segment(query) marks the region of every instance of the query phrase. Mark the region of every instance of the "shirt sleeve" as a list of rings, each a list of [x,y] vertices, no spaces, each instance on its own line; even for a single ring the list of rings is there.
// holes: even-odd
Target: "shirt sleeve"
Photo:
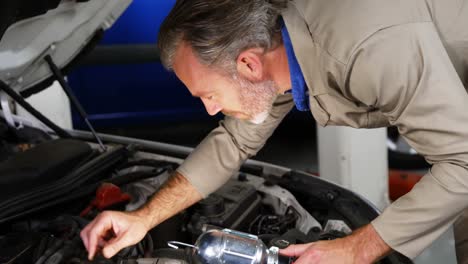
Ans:
[[[411,258],[418,255],[445,231],[449,228],[461,211],[468,206],[468,96],[449,58],[435,27],[432,23],[414,23],[388,28],[374,34],[358,48],[348,66],[345,91],[351,99],[380,111],[386,116],[391,124],[397,126],[400,133],[414,149],[424,156],[432,166],[430,170],[411,192],[396,201],[384,211],[382,215],[373,221],[373,225],[384,241],[394,249]]]
[[[229,117],[220,122],[220,125],[209,134],[197,147],[181,165],[177,170],[181,174],[186,177],[193,186],[205,197],[219,188],[234,174],[247,159],[254,155],[262,148],[277,126],[292,108],[294,105],[291,94],[279,95],[275,101],[268,117],[263,123],[258,125],[248,122]]]

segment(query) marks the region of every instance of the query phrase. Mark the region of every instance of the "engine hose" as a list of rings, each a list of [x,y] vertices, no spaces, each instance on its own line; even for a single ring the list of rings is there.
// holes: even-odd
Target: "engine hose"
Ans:
[[[47,264],[58,264],[62,261],[65,256],[65,253],[69,251],[70,249],[71,241],[65,241],[63,247],[62,247],[55,252],[49,257],[46,259],[44,263]]]
[[[171,166],[172,168],[176,168],[174,167],[179,165],[178,164],[173,162],[163,161],[156,160],[150,159],[140,159],[142,160],[131,161],[126,163],[121,166],[118,167],[117,170],[122,170],[127,169],[134,166],[145,166],[158,168],[167,166]]]
[[[63,259],[72,255],[79,247],[81,243],[81,238],[77,235],[79,234],[78,223],[71,218],[67,219],[59,219],[51,223],[52,228],[57,228],[59,232],[66,227],[71,226],[71,230],[65,235],[66,237],[65,239],[61,239],[45,252],[41,258],[37,262],[41,261],[46,264],[57,264],[61,263]]]
[[[115,262],[111,260],[107,259],[97,260],[92,261],[92,262],[85,259],[75,258],[74,258],[70,260],[66,263],[73,264],[115,264]]]
[[[79,228],[80,224],[75,220],[75,218],[69,215],[63,215],[50,222],[45,226],[46,231],[50,231],[52,233],[64,233],[65,235],[61,237],[64,239],[73,239],[79,232]]]
[[[152,253],[154,249],[154,242],[150,234],[148,233],[147,232],[146,239],[146,251],[144,253],[144,257],[146,258],[150,258]]]
[[[31,194],[24,195],[18,198],[0,203],[0,224],[21,216],[34,212],[40,209],[47,208],[53,205],[57,205],[57,201],[64,201],[58,197],[67,197],[69,193],[75,190],[86,182],[93,178],[95,178],[104,172],[122,161],[128,153],[127,149],[123,148],[116,148],[116,149],[108,151],[84,166],[76,170],[59,182],[35,192]]]
[[[144,172],[140,172],[130,173],[126,175],[118,177],[105,181],[119,186],[140,180],[158,176],[162,174],[167,170],[172,168],[172,166],[168,165],[158,171]],[[0,207],[5,208],[0,214],[0,218],[4,215],[10,214],[13,212],[8,212],[7,208],[14,209],[19,202],[24,202],[22,205],[23,208],[27,206],[26,200],[32,198],[33,196],[25,196],[23,199],[16,198],[10,202],[4,202],[0,203]],[[46,208],[64,201],[71,200],[66,198],[61,200],[60,198],[51,201],[49,204],[45,203],[30,210],[23,210],[16,215],[12,216],[0,221],[0,223],[8,221],[9,219],[24,215],[31,212],[37,211],[38,208]],[[65,181],[64,183],[56,184],[54,184],[58,190],[54,193],[53,191],[48,188],[47,192],[52,194],[42,196],[40,200],[45,200],[49,196],[55,196],[61,186],[62,187],[69,182]],[[100,186],[102,182],[97,184],[91,185],[92,190],[90,193],[88,188],[85,188],[85,192],[79,192],[87,195],[95,191],[96,188]],[[33,195],[36,196],[41,193],[36,193]],[[83,183],[83,178],[79,181]],[[36,201],[30,201],[36,204]],[[59,192],[62,193],[63,189]],[[69,189],[69,187],[64,189]],[[82,177],[87,178],[89,177]]]
[[[90,221],[84,218],[77,216],[72,216],[74,215],[70,216],[78,225],[78,228],[81,229],[82,229],[89,224]]]
[[[64,241],[60,239],[58,239],[58,240],[54,242],[52,246],[46,250],[42,256],[37,260],[35,264],[42,264],[53,254],[63,245]]]
[[[75,236],[72,240],[66,241],[65,242],[63,247],[55,252],[53,255],[49,257],[45,263],[46,264],[58,264],[62,263],[63,260],[65,260],[76,253],[79,246],[81,243],[81,239],[79,236]]]
[[[128,173],[128,174],[113,178],[107,181],[106,182],[114,184],[118,186],[120,186],[135,182],[146,179],[160,176],[170,169],[168,166],[154,170],[150,171],[143,171]]]
[[[36,262],[44,253],[46,249],[50,239],[50,236],[46,235],[48,236],[43,236],[40,241],[37,247],[36,247],[35,251],[33,255],[33,262]]]
[[[143,257],[145,253],[143,242],[141,242],[136,245],[138,252],[138,257],[141,257],[139,256]]]
[[[100,187],[104,183],[111,183],[120,186],[131,183],[136,181],[160,176],[167,171],[167,168],[149,172],[137,172],[118,177],[104,181],[81,188],[73,193],[62,198],[58,198],[51,201],[45,204],[39,205],[29,210],[25,210],[17,214],[4,219],[0,219],[0,224],[8,221],[31,213],[58,205],[66,202],[75,200],[79,198],[88,196],[95,193],[96,189]]]
[[[117,255],[118,257],[123,258],[128,258],[131,253],[131,251],[135,248],[131,247],[125,247],[127,248],[123,248]]]

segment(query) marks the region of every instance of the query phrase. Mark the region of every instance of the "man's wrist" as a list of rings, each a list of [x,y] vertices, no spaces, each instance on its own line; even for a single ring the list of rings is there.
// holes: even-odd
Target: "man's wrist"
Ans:
[[[355,231],[350,237],[352,240],[354,246],[353,251],[355,255],[356,263],[373,263],[377,261],[381,258],[389,254],[392,250],[380,236],[372,225],[369,224]]]
[[[129,212],[130,214],[139,218],[141,222],[146,228],[148,231],[152,229],[153,227],[157,225],[157,223],[154,223],[154,221],[153,217],[149,208],[145,206],[142,207],[135,211]]]
[[[175,172],[154,196],[142,207],[131,214],[138,216],[149,230],[181,211],[192,205],[203,198],[184,176],[176,172]]]

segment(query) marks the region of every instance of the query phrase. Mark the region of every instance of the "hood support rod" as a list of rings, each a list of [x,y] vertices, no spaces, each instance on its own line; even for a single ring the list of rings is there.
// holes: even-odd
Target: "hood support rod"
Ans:
[[[56,133],[59,137],[64,138],[73,138],[70,134],[54,123],[38,111],[25,100],[22,96],[17,93],[9,86],[4,82],[0,79],[0,90],[2,90],[22,107],[32,115]]]
[[[85,122],[88,127],[100,146],[102,151],[106,151],[106,148],[96,132],[94,128],[90,122],[88,116],[86,112],[74,94],[68,83],[65,79],[62,73],[58,67],[53,61],[50,55],[46,55],[44,59],[48,64],[53,74],[53,75],[60,84],[67,96],[70,100],[72,104],[77,110],[80,115]]]

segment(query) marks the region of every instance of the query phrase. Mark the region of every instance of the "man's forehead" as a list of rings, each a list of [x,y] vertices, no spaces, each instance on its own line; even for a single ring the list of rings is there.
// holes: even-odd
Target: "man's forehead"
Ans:
[[[193,51],[190,45],[184,42],[178,47],[174,57],[174,63],[173,65],[174,71],[178,77],[189,89],[193,96],[200,97],[209,92],[211,87],[207,82],[209,80],[208,76],[214,74],[214,71],[210,69],[206,66],[201,63],[193,52]]]
[[[186,42],[182,42],[178,47],[175,54],[174,55],[174,60],[173,67],[176,72],[181,71],[186,72],[190,72],[189,70],[197,68],[201,70],[203,65],[198,61],[198,60],[193,52],[192,48]]]
[[[184,79],[190,78],[191,80],[193,77],[194,71],[198,71],[201,70],[200,64],[191,50],[189,46],[184,44],[180,44],[176,51],[174,55],[174,59],[173,68],[176,74]]]

